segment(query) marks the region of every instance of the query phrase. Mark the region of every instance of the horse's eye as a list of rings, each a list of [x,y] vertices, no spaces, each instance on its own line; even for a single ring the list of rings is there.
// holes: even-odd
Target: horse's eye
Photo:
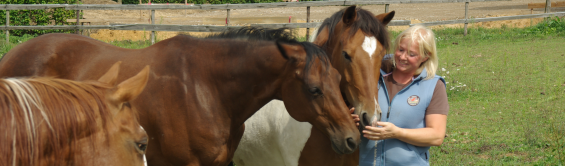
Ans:
[[[147,143],[135,143],[137,144],[137,148],[141,151],[145,152],[145,151],[147,147]]]
[[[351,61],[351,57],[349,56],[347,52],[343,51],[342,54],[344,57],[346,59],[350,61]]]
[[[313,87],[315,88],[310,88],[309,91],[313,96],[319,96],[323,94],[319,88]]]
[[[136,147],[140,152],[145,153],[145,150],[147,149],[148,141],[148,140],[145,136],[141,141],[136,141],[136,143],[135,141]]]

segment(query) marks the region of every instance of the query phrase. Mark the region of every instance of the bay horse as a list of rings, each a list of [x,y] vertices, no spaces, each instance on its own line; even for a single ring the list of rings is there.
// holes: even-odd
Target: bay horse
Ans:
[[[128,62],[122,64],[123,71],[117,80],[122,80],[145,65],[151,65],[152,69],[147,87],[131,104],[140,110],[139,121],[150,137],[146,157],[149,165],[227,165],[231,160],[243,133],[245,120],[267,103],[274,99],[282,100],[290,115],[297,120],[310,123],[321,132],[332,145],[332,150],[339,154],[353,153],[360,142],[359,132],[346,110],[347,107],[339,91],[340,74],[332,67],[325,52],[314,44],[294,41],[285,30],[275,30],[252,28],[243,28],[229,31],[203,39],[182,35],[161,41],[144,49],[129,49],[121,48],[86,37],[72,34],[49,34],[40,36],[23,43],[10,50],[0,62],[0,76],[51,76],[76,80],[85,80],[101,75],[99,68],[103,68],[117,61]]]
[[[388,32],[385,27],[394,17],[395,11],[374,16],[371,12],[351,6],[334,14],[325,20],[319,28],[313,43],[320,46],[328,53],[332,64],[344,78],[340,83],[340,88],[348,105],[356,108],[355,113],[361,116],[360,130],[374,121],[380,119],[381,110],[377,103],[378,81],[380,74],[381,62],[389,47]],[[282,102],[272,101],[265,106],[253,116],[245,122],[245,133],[235,154],[233,161],[237,166],[283,165],[288,166],[304,165],[308,166],[315,165],[325,166],[330,165],[358,165],[358,152],[351,154],[344,155],[333,152],[331,143],[325,139],[321,132],[308,123],[296,121],[288,115]]]
[[[12,78],[0,79],[0,133],[0,165],[125,165],[138,166],[143,164],[143,155],[147,146],[147,134],[140,126],[137,120],[136,112],[128,103],[142,91],[146,84],[149,71],[148,67],[135,76],[115,86],[119,67],[118,63],[97,81],[80,82],[62,79],[57,79],[41,77],[37,78]]]

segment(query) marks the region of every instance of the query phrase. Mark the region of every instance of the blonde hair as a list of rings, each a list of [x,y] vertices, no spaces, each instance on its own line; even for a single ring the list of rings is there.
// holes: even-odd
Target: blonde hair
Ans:
[[[398,50],[400,46],[400,42],[404,39],[411,39],[411,42],[408,47],[412,47],[410,45],[415,42],[419,42],[419,53],[422,58],[428,57],[428,59],[422,63],[418,69],[415,74],[419,76],[425,67],[427,74],[425,79],[429,79],[434,78],[438,67],[438,60],[436,48],[435,35],[431,30],[423,26],[419,25],[414,26],[410,27],[398,35],[394,42],[394,50]],[[391,58],[392,63],[395,68],[396,66],[395,58]]]

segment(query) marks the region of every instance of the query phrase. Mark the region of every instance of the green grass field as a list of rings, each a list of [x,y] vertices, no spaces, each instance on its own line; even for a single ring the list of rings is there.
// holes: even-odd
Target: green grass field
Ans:
[[[469,36],[462,36],[462,29],[451,29],[435,30],[438,43],[438,51],[440,59],[438,74],[446,78],[449,101],[451,110],[448,117],[447,136],[442,146],[431,148],[431,165],[565,165],[565,22],[561,20],[550,20],[535,27],[520,29],[507,28],[493,29],[469,28]],[[111,44],[129,48],[142,48],[148,46],[148,42],[138,42],[118,41]],[[18,43],[8,44],[0,42],[0,54],[5,53]],[[25,41],[29,38],[12,38],[11,41]],[[400,32],[391,32],[393,37]],[[0,34],[0,39],[5,39]]]
[[[467,37],[455,35],[446,36],[442,34],[450,34],[449,30],[439,31],[437,36],[446,40],[439,40],[438,50],[440,59],[440,68],[437,75],[444,76],[447,82],[448,96],[451,109],[448,117],[447,136],[442,147],[432,147],[432,164],[443,165],[561,165],[565,164],[565,40],[562,35],[526,36],[517,32],[519,30],[508,30],[511,34],[495,33],[499,30],[486,30],[476,29],[474,33]],[[480,37],[485,34],[493,36],[488,38]]]
[[[447,137],[441,147],[435,147],[431,149],[432,157],[431,164],[444,165],[565,165],[565,76],[565,49],[563,45],[565,39],[562,25],[555,28],[547,23],[563,24],[562,20],[556,23],[553,19],[543,25],[524,29],[503,28],[499,29],[470,29],[467,38],[461,35],[462,29],[448,29],[437,31],[440,68],[438,75],[444,76],[447,82],[448,95],[451,109],[448,119],[448,126]]]

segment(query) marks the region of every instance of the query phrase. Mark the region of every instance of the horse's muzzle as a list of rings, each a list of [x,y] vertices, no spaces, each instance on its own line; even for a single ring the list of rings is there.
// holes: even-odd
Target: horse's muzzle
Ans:
[[[339,154],[350,154],[354,152],[357,148],[358,147],[358,143],[356,142],[354,138],[350,137],[349,137],[345,139],[345,146],[342,148],[338,148],[339,145],[335,145],[337,144],[333,141],[332,142],[332,147],[335,152]]]

